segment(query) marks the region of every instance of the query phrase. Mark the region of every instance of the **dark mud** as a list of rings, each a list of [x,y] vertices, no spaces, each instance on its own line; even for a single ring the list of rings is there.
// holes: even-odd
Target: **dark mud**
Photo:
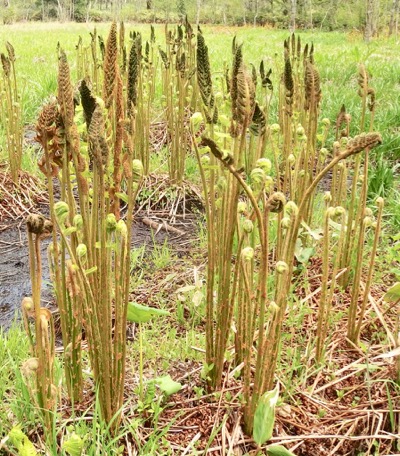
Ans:
[[[18,313],[22,299],[26,296],[31,296],[31,287],[29,267],[29,258],[27,237],[24,224],[20,225],[15,224],[0,232],[0,327],[6,329],[10,327],[15,318],[19,318]],[[42,240],[42,246],[41,250],[42,256],[43,277],[42,292],[42,305],[48,307],[53,301],[50,281],[49,280],[49,269],[47,263],[47,247],[51,238]]]
[[[31,296],[31,287],[29,265],[28,243],[24,222],[11,224],[0,232],[0,328],[8,329],[15,319],[20,319],[20,305],[24,296]],[[197,234],[198,216],[191,214],[186,215],[186,217],[178,216],[172,225],[170,221],[166,222],[183,233],[179,234],[167,232],[164,226],[159,230],[150,227],[142,222],[142,217],[150,217],[152,221],[162,225],[163,219],[159,216],[147,213],[136,217],[132,231],[132,248],[146,247],[146,258],[150,257],[155,245],[163,245],[166,241],[171,249],[175,251],[178,257],[186,256],[192,249]],[[51,241],[51,237],[42,241],[42,266],[43,270],[42,281],[42,306],[54,308],[55,304],[50,280],[47,256],[47,247]],[[151,268],[151,262],[147,266]]]

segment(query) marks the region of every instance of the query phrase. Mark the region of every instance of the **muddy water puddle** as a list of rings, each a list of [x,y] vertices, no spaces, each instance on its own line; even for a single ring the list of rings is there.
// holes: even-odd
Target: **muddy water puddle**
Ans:
[[[18,318],[18,311],[23,297],[27,296],[31,296],[31,287],[29,267],[29,260],[27,236],[24,226],[16,225],[10,225],[8,228],[0,232],[0,326],[6,329],[10,326],[16,317]],[[49,269],[47,263],[47,249],[50,239],[44,239],[41,244],[43,274],[42,297],[42,305],[49,306],[52,301],[51,285],[49,281]]]
[[[8,226],[0,232],[0,328],[7,329],[11,326],[14,320],[20,318],[20,305],[24,296],[31,296],[31,288],[29,264],[28,242],[24,223],[14,224]],[[142,222],[142,217],[138,217],[133,225],[132,248],[137,248],[146,245],[146,258],[150,257],[152,251],[156,245],[162,245],[166,242],[181,257],[192,248],[192,242],[196,234],[198,220],[197,217],[189,216],[182,220],[173,225],[182,233],[168,232],[157,217],[151,219],[159,223],[159,230]],[[52,237],[42,240],[42,301],[42,305],[48,307],[54,307],[55,305],[50,278],[47,257],[47,249]]]

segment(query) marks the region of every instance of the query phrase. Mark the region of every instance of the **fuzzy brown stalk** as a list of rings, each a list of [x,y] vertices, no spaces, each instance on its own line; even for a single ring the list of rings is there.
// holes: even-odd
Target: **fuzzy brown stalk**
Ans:
[[[117,30],[117,26],[115,22],[114,22],[111,27],[106,44],[105,51],[103,69],[104,73],[103,92],[103,97],[105,104],[105,108],[109,109],[113,101],[113,97],[116,86],[117,67],[118,55]]]

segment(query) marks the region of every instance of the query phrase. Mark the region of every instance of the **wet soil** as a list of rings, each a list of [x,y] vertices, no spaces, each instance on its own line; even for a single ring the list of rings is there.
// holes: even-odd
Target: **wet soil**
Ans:
[[[13,224],[0,232],[0,327],[6,329],[10,327],[15,318],[19,318],[17,310],[20,308],[20,303],[25,296],[31,296],[31,287],[29,267],[29,260],[27,236],[23,225]],[[42,306],[49,306],[53,300],[52,298],[51,285],[49,281],[49,269],[47,263],[47,249],[50,239],[43,239],[41,248],[42,256],[43,274],[42,297]]]
[[[26,296],[31,296],[31,285],[29,267],[28,243],[24,222],[12,223],[4,227],[0,232],[0,328],[7,329],[11,326],[14,320],[20,318],[19,310],[21,301]],[[146,249],[145,257],[149,258],[154,247],[162,245],[167,242],[170,248],[180,257],[184,256],[192,250],[198,223],[198,216],[189,213],[185,217],[177,215],[175,222],[167,221],[169,227],[173,227],[182,233],[166,231],[162,214],[154,213],[150,214],[146,213],[137,215],[132,230],[132,248],[138,248],[144,245]],[[43,270],[42,279],[42,306],[56,308],[50,280],[47,258],[47,247],[51,241],[51,237],[42,241],[42,266]],[[155,229],[143,223],[143,218],[150,219],[154,223],[161,225],[160,229]]]

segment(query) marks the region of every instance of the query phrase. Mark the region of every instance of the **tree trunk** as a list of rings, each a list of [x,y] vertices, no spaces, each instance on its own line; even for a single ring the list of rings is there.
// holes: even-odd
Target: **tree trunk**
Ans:
[[[255,0],[255,12],[253,22],[253,26],[256,27],[257,23],[257,19],[259,12],[259,1],[257,0]]]
[[[152,8],[152,0],[146,0],[146,8],[147,10],[151,10]]]
[[[197,27],[199,25],[200,17],[201,0],[197,0],[196,5],[196,23]]]
[[[399,0],[393,0],[392,6],[390,14],[389,31],[389,35],[392,35],[394,31],[397,35],[398,20],[399,10],[400,3]]]
[[[365,29],[364,34],[364,41],[369,42],[372,37],[373,33],[374,21],[374,0],[367,0],[366,9]]]
[[[290,28],[290,32],[293,33],[294,33],[296,29],[296,25],[297,5],[297,0],[290,0]]]

